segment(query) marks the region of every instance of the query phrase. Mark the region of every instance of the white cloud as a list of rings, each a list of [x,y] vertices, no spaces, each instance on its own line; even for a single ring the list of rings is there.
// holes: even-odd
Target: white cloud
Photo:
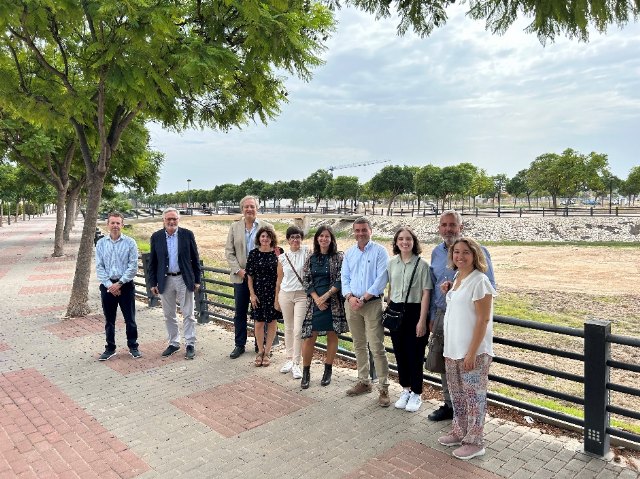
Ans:
[[[178,135],[153,128],[153,145],[167,154],[159,191],[183,189],[172,184],[177,177],[192,178],[193,188],[210,188],[223,182],[239,182],[248,177],[268,180],[306,177],[315,170],[337,164],[389,158],[396,164],[452,164],[466,160],[486,169],[489,174],[504,172],[511,175],[528,166],[537,155],[570,147],[586,152],[597,151],[608,153],[613,172],[623,177],[637,161],[637,130],[640,120],[640,26],[634,23],[622,30],[613,29],[606,35],[593,34],[588,44],[562,38],[543,47],[534,35],[522,33],[528,22],[521,19],[503,37],[484,32],[484,24],[466,18],[461,6],[454,5],[447,25],[425,40],[410,32],[403,37],[396,36],[397,18],[376,21],[367,14],[349,9],[340,10],[338,32],[329,40],[325,66],[318,68],[310,84],[294,78],[287,80],[290,103],[283,105],[281,116],[266,127],[260,124],[227,133],[194,131]],[[341,174],[359,174],[364,182],[379,170],[381,165],[351,170],[341,170]]]

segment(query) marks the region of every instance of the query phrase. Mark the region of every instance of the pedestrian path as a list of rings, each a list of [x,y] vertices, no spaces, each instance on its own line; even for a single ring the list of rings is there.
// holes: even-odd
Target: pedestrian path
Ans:
[[[449,423],[432,423],[425,418],[438,404],[426,400],[419,414],[377,406],[375,393],[353,398],[344,396],[357,377],[354,370],[336,368],[329,387],[321,387],[322,364],[312,365],[312,387],[301,391],[299,381],[278,372],[283,353],[277,350],[270,368],[255,368],[250,353],[232,361],[228,356],[233,344],[232,334],[215,324],[198,325],[197,357],[192,361],[183,360],[184,349],[168,358],[159,357],[166,344],[162,311],[139,302],[137,316],[142,358],[135,361],[128,353],[122,318],[118,314],[117,355],[105,363],[95,360],[104,349],[104,325],[100,309],[97,281],[92,279],[90,297],[93,314],[83,318],[63,320],[74,270],[80,224],[63,258],[51,258],[55,217],[42,217],[0,228],[0,289],[4,301],[0,319],[0,478],[209,478],[368,478],[391,477],[439,478],[639,478],[635,470],[583,454],[579,442],[489,417],[486,428],[487,455],[465,462],[451,457],[450,450],[438,444],[436,438],[448,432]],[[392,398],[400,393],[400,386],[392,384]]]

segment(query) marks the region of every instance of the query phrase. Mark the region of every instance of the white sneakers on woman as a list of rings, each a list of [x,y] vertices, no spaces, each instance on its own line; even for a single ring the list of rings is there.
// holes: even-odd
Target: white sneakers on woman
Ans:
[[[293,379],[301,379],[303,376],[301,368],[299,364],[297,363],[293,363],[292,368],[291,370]]]
[[[421,408],[422,402],[420,395],[405,389],[402,392],[399,399],[395,402],[395,408],[400,409],[404,409],[409,412],[416,412]]]
[[[287,360],[280,370],[281,373],[288,373],[291,371],[294,364],[292,360]]]

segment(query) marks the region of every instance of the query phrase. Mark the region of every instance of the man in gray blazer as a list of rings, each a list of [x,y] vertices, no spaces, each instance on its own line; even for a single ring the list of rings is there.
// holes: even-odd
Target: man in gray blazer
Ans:
[[[270,227],[269,223],[257,219],[258,199],[252,196],[245,196],[240,202],[243,217],[231,225],[225,248],[225,253],[231,272],[230,276],[234,289],[235,311],[234,321],[235,333],[235,346],[229,357],[235,359],[245,352],[245,347],[247,339],[247,314],[250,301],[249,292],[245,270],[247,258],[250,251],[255,248],[255,235],[259,228],[266,225]]]
[[[163,212],[163,218],[164,228],[157,231],[151,236],[150,245],[149,281],[152,286],[151,291],[161,297],[163,310],[168,336],[168,346],[162,354],[163,358],[169,356],[180,349],[180,335],[176,311],[176,302],[178,302],[183,316],[184,332],[184,337],[186,344],[186,360],[195,358],[196,322],[194,315],[194,291],[198,289],[201,281],[201,271],[198,251],[193,232],[184,228],[178,228],[179,212],[174,208],[166,208]]]

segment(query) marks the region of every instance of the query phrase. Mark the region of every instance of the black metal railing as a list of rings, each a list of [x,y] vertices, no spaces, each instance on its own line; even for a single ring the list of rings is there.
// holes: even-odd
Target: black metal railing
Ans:
[[[640,412],[610,403],[611,391],[640,398],[640,389],[615,383],[610,380],[612,371],[625,371],[632,374],[640,374],[640,364],[613,359],[611,353],[612,345],[636,348],[635,357],[640,353],[640,338],[616,335],[611,334],[611,326],[609,321],[588,320],[584,324],[584,329],[562,326],[503,316],[494,315],[496,330],[502,325],[573,338],[579,342],[580,352],[507,338],[495,331],[494,344],[544,355],[550,358],[561,358],[583,363],[583,375],[556,369],[546,365],[520,361],[499,355],[494,356],[493,363],[580,384],[583,392],[581,396],[567,393],[521,381],[502,375],[490,374],[489,379],[494,383],[549,397],[579,406],[585,412],[583,418],[489,391],[488,398],[496,402],[583,428],[585,451],[602,456],[609,452],[610,436],[640,444],[640,435],[611,425],[610,415],[614,414],[634,420],[640,420]],[[212,318],[233,323],[233,292],[225,292],[232,289],[232,283],[219,277],[228,277],[230,270],[221,268],[203,266],[203,275],[200,289],[196,295],[196,315],[199,323],[209,322]],[[152,294],[146,280],[148,267],[149,255],[143,253],[140,265],[140,271],[134,284],[142,289],[137,289],[136,294],[147,299],[150,306],[158,305],[159,299]],[[355,356],[352,351],[339,346],[338,355],[352,360]],[[423,379],[434,384],[441,384],[440,376],[426,373]],[[351,336],[342,334],[338,338],[347,342],[352,342]],[[316,342],[316,347],[324,350],[327,346]],[[396,364],[390,363],[390,370],[397,371]],[[393,348],[385,347],[387,353],[393,353]]]

